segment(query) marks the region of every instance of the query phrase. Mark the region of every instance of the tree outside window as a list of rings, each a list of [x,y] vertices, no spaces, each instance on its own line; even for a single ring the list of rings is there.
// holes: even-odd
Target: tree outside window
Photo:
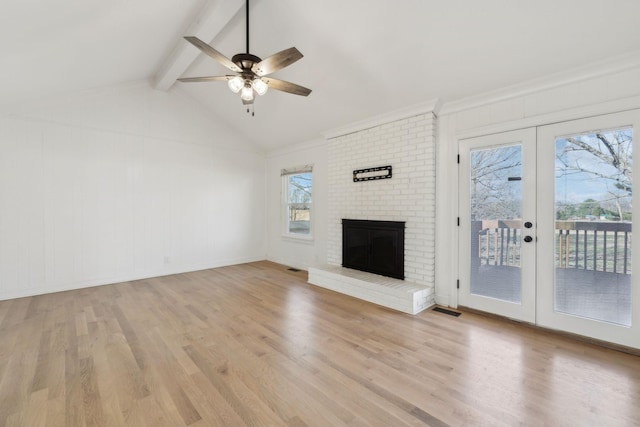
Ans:
[[[633,148],[632,128],[622,128],[560,138],[556,142],[556,220],[590,220],[631,222],[632,200],[632,158]]]
[[[312,203],[312,172],[305,172],[303,173],[296,173],[283,176],[285,188],[285,207],[284,211],[285,217],[285,234],[311,237]]]

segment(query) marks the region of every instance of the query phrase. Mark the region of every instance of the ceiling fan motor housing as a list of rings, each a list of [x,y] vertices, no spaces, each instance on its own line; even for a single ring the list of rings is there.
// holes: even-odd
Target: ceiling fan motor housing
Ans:
[[[246,53],[241,53],[233,56],[231,61],[234,63],[244,71],[249,71],[252,69],[253,65],[259,63],[262,59],[252,54]]]

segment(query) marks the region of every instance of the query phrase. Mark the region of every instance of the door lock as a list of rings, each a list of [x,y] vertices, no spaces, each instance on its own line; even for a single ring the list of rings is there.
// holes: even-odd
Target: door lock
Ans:
[[[524,223],[524,227],[528,229],[532,228],[533,226],[532,222],[527,221],[527,222]]]
[[[528,243],[532,241],[534,239],[530,236],[525,236],[524,239],[524,241]]]

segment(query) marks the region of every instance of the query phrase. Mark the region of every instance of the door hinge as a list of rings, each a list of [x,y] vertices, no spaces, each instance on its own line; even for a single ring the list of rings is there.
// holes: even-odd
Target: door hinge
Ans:
[[[460,226],[460,217],[457,217],[457,226]]]
[[[460,156],[458,153],[457,158],[457,163],[460,164]]]
[[[457,283],[457,289],[461,288],[460,287],[460,281],[458,278]]]

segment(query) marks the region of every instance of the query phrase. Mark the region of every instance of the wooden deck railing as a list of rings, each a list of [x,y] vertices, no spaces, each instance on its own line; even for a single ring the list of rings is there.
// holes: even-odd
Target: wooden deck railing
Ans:
[[[472,248],[472,253],[477,252],[480,265],[506,266],[519,267],[520,263],[521,227],[521,221],[517,220],[485,220],[483,221],[472,221],[472,233],[478,236],[476,248]]]
[[[556,254],[556,263],[559,268],[573,268],[616,273],[631,274],[631,238],[632,224],[628,222],[582,221],[556,221],[556,233],[557,237]]]
[[[616,273],[631,274],[631,223],[625,222],[591,221],[556,221],[556,267],[580,269]],[[521,220],[486,220],[484,221],[472,221],[472,235],[476,235],[478,239],[472,239],[472,254],[477,252],[477,258],[474,263],[480,265],[520,267],[520,252],[522,233]]]

